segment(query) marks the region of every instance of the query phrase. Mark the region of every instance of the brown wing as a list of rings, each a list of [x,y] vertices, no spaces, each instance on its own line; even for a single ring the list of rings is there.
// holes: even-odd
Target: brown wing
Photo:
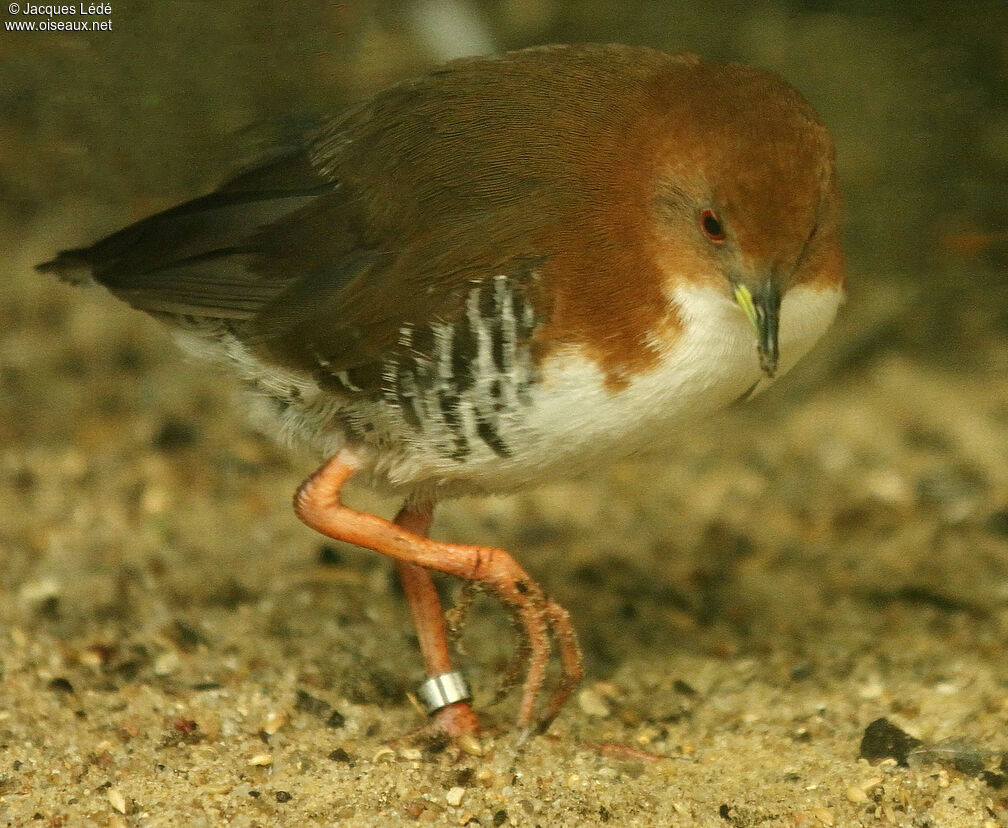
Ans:
[[[278,222],[267,231],[302,240],[282,267],[301,276],[249,321],[240,334],[254,347],[289,366],[312,371],[338,371],[379,366],[397,347],[403,328],[459,320],[474,285],[496,276],[508,277],[514,291],[532,304],[535,318],[553,326],[558,341],[580,336],[572,324],[556,326],[558,316],[596,318],[601,313],[635,319],[639,296],[625,287],[635,262],[621,259],[622,240],[603,219],[617,189],[606,177],[605,157],[611,162],[626,156],[634,108],[643,104],[660,68],[690,64],[694,58],[671,58],[654,51],[615,46],[573,46],[514,52],[500,58],[458,60],[421,78],[396,85],[325,125],[310,145],[311,162],[323,176],[340,182],[340,193]],[[332,282],[324,275],[334,259],[325,229],[336,226],[353,237],[353,249],[345,248],[340,279]],[[645,194],[630,205],[641,212],[650,205]],[[626,213],[627,224],[644,225],[637,213]],[[612,106],[613,99],[634,101],[621,109]]]
[[[396,347],[403,327],[459,319],[474,283],[499,275],[522,280],[592,234],[586,204],[604,203],[609,188],[604,182],[586,183],[598,148],[599,122],[614,118],[609,101],[646,82],[659,53],[604,47],[552,49],[547,62],[530,52],[514,53],[498,60],[476,59],[455,62],[423,78],[395,86],[333,120],[302,148],[234,178],[215,193],[139,222],[87,249],[67,252],[41,268],[67,273],[77,267],[90,268],[93,278],[136,307],[151,312],[231,319],[231,329],[261,355],[292,369],[313,374],[379,366]],[[539,319],[549,316],[541,296],[518,285],[534,304]],[[618,143],[610,153],[620,152],[621,122],[601,131]],[[587,89],[576,100],[562,89]],[[595,240],[605,253],[611,242],[601,237]]]

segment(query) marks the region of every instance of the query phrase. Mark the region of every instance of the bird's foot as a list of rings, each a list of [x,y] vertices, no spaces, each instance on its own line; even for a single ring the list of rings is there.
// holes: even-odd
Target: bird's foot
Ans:
[[[521,639],[506,671],[498,699],[517,683],[524,664],[525,671],[517,723],[524,737],[545,732],[583,677],[582,657],[577,637],[568,612],[560,604],[546,596],[541,587],[504,551],[483,548],[477,560],[478,581],[488,585],[512,614]],[[560,676],[548,700],[540,709],[537,703],[543,689],[554,643],[560,659]]]
[[[379,551],[395,559],[414,620],[430,678],[425,684],[431,697],[423,699],[436,727],[453,736],[478,732],[478,724],[462,689],[464,682],[451,667],[444,618],[436,590],[427,570],[437,570],[491,590],[513,615],[525,641],[505,679],[515,683],[522,663],[527,664],[520,702],[517,724],[525,735],[545,732],[583,676],[582,659],[577,637],[567,611],[549,597],[507,552],[495,548],[446,543],[425,537],[431,518],[431,507],[408,503],[393,522],[345,507],[339,496],[343,485],[363,464],[352,451],[343,450],[330,459],[303,483],[295,496],[295,512],[306,525],[329,537]],[[549,698],[540,708],[539,704],[554,643],[560,659],[560,676]],[[446,712],[451,704],[464,704],[464,712]]]
[[[477,585],[468,581],[464,581],[457,600],[453,606],[444,612],[448,645],[457,646],[466,620],[477,591]]]
[[[474,711],[468,702],[463,701],[446,706],[431,714],[428,722],[421,727],[387,741],[386,745],[393,748],[405,746],[419,746],[428,751],[438,753],[451,748],[471,756],[478,756],[484,753],[483,743],[480,739],[481,728]]]

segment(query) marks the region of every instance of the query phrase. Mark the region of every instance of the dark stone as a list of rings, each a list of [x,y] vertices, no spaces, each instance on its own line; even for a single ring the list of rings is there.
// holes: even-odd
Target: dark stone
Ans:
[[[921,740],[914,738],[883,717],[873,721],[866,728],[860,746],[859,756],[873,763],[890,757],[895,759],[900,766],[907,766],[909,753],[921,744]]]
[[[326,717],[332,709],[331,705],[327,702],[321,699],[316,698],[304,690],[298,689],[296,693],[295,709],[300,712],[304,712],[317,717],[322,718]]]
[[[317,562],[323,566],[341,566],[344,562],[344,557],[338,548],[333,545],[327,543],[323,543],[318,547]]]
[[[57,677],[50,680],[47,687],[54,692],[71,694],[75,693],[75,689],[69,680],[63,677]]]
[[[172,418],[168,418],[162,424],[153,441],[154,447],[161,451],[171,451],[190,446],[198,442],[198,430],[190,423]]]
[[[336,762],[347,763],[351,763],[351,756],[341,747],[335,749],[328,754],[329,759]]]
[[[988,531],[1002,536],[1008,538],[1008,508],[1004,508],[996,511],[989,515],[985,525]]]

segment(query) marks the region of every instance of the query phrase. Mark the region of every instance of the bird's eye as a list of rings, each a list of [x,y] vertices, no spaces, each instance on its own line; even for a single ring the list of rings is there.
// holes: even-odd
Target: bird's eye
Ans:
[[[704,209],[700,215],[700,227],[705,236],[712,242],[719,243],[725,240],[725,233],[724,228],[720,220],[712,210],[708,209]]]

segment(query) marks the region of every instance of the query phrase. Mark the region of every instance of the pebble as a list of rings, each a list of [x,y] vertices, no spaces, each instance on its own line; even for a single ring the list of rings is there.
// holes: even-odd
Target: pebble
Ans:
[[[282,711],[272,711],[266,715],[259,730],[269,735],[275,735],[286,723],[288,719],[286,712]]]
[[[447,802],[450,806],[456,807],[460,805],[465,793],[465,788],[458,786],[454,786],[448,790],[445,797]]]
[[[153,669],[156,676],[168,676],[178,671],[181,665],[181,661],[177,652],[170,650],[164,652],[157,657],[154,662]]]
[[[848,801],[855,803],[859,803],[867,801],[868,797],[866,792],[860,786],[852,786],[847,788],[845,794]]]
[[[835,825],[835,816],[829,809],[823,808],[813,808],[809,813],[823,825],[827,826],[831,826]]]
[[[601,695],[592,688],[585,688],[578,693],[578,703],[582,711],[587,715],[598,718],[608,718],[611,714],[611,710]]]
[[[861,803],[868,800],[868,791],[882,783],[882,777],[872,777],[846,789],[846,798],[850,801],[856,803]]]
[[[44,578],[26,582],[20,587],[19,594],[20,598],[27,603],[36,604],[52,598],[58,597],[63,591],[63,584],[54,578]]]
[[[111,806],[117,811],[122,814],[125,814],[127,810],[127,806],[124,795],[117,788],[109,788],[107,792],[107,797]]]

